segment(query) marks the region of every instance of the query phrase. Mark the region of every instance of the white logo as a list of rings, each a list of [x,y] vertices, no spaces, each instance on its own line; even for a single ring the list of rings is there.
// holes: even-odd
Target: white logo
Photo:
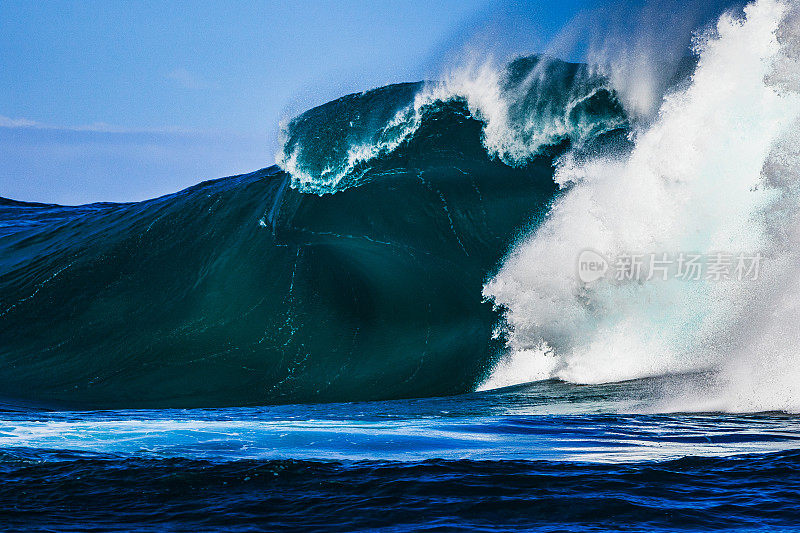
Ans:
[[[580,254],[578,258],[578,277],[584,283],[590,283],[596,281],[604,276],[609,267],[609,261],[600,253],[590,249],[585,249]]]

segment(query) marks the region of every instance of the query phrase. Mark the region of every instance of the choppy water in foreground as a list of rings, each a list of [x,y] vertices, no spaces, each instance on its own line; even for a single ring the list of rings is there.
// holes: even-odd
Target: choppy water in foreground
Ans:
[[[284,530],[473,531],[612,529],[636,530],[729,529],[792,529],[800,520],[800,418],[780,413],[742,414],[647,414],[647,398],[664,379],[595,386],[547,382],[498,391],[439,398],[324,405],[291,405],[256,408],[129,411],[55,412],[7,409],[0,418],[0,505],[4,530],[105,531],[109,530],[232,531]]]

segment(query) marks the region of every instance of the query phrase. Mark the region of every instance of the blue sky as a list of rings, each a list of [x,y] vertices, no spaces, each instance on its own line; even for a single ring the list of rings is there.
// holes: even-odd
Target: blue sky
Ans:
[[[4,0],[0,4],[0,196],[24,200],[69,203],[137,200],[172,192],[206,179],[251,171],[274,163],[279,119],[347,93],[395,82],[435,77],[445,60],[451,60],[473,40],[499,48],[524,48],[535,51],[583,6],[583,2],[489,2],[485,0],[401,1],[214,2],[88,1],[56,1],[40,2]]]

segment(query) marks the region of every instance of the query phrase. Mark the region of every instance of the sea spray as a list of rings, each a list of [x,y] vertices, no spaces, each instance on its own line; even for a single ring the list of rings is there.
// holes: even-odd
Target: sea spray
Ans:
[[[748,347],[758,335],[741,323],[760,323],[781,300],[774,288],[796,280],[774,249],[775,239],[795,217],[765,217],[783,197],[784,209],[797,210],[785,201],[798,176],[785,146],[797,146],[785,140],[800,115],[800,100],[786,66],[797,65],[796,14],[784,3],[762,0],[746,6],[743,17],[723,15],[714,32],[696,46],[700,60],[688,86],[665,97],[655,123],[637,134],[631,155],[616,157],[603,156],[580,162],[564,157],[555,179],[568,190],[544,223],[510,253],[499,272],[486,284],[483,294],[505,310],[509,354],[483,386],[488,388],[553,377],[582,383],[616,381],[658,374],[717,368],[731,387],[733,368],[754,368],[752,362],[762,359],[758,348]],[[648,279],[644,274],[625,281],[602,279],[592,284],[582,283],[576,275],[576,258],[588,247],[609,256],[647,252],[758,253],[765,255],[764,276],[755,281],[701,279],[696,281]],[[778,318],[768,339],[785,337],[788,329],[795,333],[797,320]],[[781,344],[786,350],[776,356],[779,361],[795,363],[798,342]],[[788,379],[784,390],[793,397],[797,380]],[[752,408],[760,408],[758,394],[748,397]],[[751,299],[762,300],[765,294],[769,304],[751,306]],[[779,177],[768,178],[770,169],[778,169]]]

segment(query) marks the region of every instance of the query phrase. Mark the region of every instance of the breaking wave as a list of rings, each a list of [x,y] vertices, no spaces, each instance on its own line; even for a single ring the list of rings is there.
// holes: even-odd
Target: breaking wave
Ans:
[[[759,0],[745,7],[743,15],[727,14],[696,45],[698,64],[689,82],[665,96],[655,122],[634,132],[632,152],[583,158],[563,157],[554,178],[564,192],[542,225],[516,245],[496,275],[484,286],[484,295],[504,310],[509,354],[483,386],[489,388],[554,377],[580,383],[596,383],[699,370],[711,370],[713,376],[702,390],[674,391],[670,404],[674,409],[800,410],[799,264],[800,122],[800,22],[797,6],[771,0]],[[708,276],[692,281],[653,277],[645,270],[624,280],[606,277],[583,284],[576,275],[578,255],[587,248],[606,256],[692,252],[705,255],[746,253],[763,259],[759,279],[745,281]]]

